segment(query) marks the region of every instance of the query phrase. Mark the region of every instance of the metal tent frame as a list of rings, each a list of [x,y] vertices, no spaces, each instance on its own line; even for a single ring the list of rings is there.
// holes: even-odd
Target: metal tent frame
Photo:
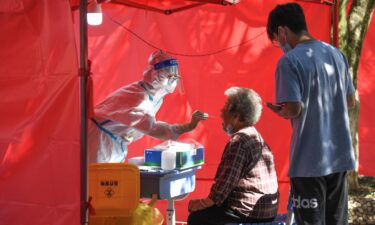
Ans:
[[[70,9],[75,10],[79,9],[79,15],[80,21],[79,23],[80,39],[79,68],[80,92],[80,174],[80,220],[82,225],[88,224],[88,210],[89,206],[88,193],[88,168],[87,141],[88,113],[89,115],[88,104],[90,95],[87,94],[87,87],[90,76],[90,66],[88,60],[87,26],[87,16],[86,18],[87,10],[88,0],[79,0],[79,7],[74,6]],[[161,9],[153,6],[143,5],[130,0],[111,0],[110,4],[118,4],[160,13],[167,15],[200,6],[207,4],[217,4],[225,6],[237,4],[240,0],[185,0],[192,3],[191,4],[175,8]],[[332,31],[332,42],[334,46],[338,47],[338,10],[339,0],[297,0],[297,1],[322,4],[328,5],[332,7],[331,22],[333,30]],[[97,0],[98,4],[108,2],[108,0]]]

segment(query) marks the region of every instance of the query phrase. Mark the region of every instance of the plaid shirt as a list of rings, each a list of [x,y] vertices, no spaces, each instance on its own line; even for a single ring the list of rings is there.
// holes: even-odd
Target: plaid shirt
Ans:
[[[231,209],[239,216],[247,218],[271,218],[276,216],[278,208],[278,200],[279,196],[277,178],[273,159],[273,155],[268,146],[263,140],[257,131],[254,127],[247,127],[230,136],[231,138],[225,147],[220,163],[215,176],[215,180],[210,192],[209,197],[218,206],[222,205]]]

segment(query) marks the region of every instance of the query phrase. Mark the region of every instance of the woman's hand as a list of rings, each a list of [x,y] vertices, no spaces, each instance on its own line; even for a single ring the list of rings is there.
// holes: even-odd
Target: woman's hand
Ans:
[[[199,122],[199,121],[206,120],[208,118],[208,114],[206,113],[204,113],[198,110],[197,110],[192,114],[190,122],[190,127],[191,129],[195,129]]]
[[[189,132],[195,129],[200,121],[202,120],[206,120],[208,118],[208,114],[206,113],[200,112],[202,111],[196,110],[192,115],[189,123],[183,125],[179,125],[177,131],[178,134],[181,135],[185,133]]]

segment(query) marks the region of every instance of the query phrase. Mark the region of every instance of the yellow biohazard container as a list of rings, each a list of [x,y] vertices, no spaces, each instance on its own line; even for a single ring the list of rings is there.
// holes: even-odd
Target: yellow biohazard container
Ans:
[[[138,167],[132,164],[118,163],[102,163],[98,164],[89,164],[89,196],[92,198],[91,203],[95,211],[95,215],[90,215],[89,222],[90,225],[117,225],[132,224],[132,214],[139,204],[140,192],[140,173]]]

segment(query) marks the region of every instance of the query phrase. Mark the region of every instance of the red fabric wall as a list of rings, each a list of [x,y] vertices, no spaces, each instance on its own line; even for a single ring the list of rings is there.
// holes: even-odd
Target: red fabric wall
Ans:
[[[375,166],[374,162],[375,156],[375,139],[372,137],[375,133],[375,106],[374,102],[375,96],[375,79],[374,75],[375,65],[375,20],[374,16],[371,22],[363,45],[358,72],[358,79],[357,88],[359,93],[360,101],[359,130],[359,173],[368,176],[375,176]]]
[[[79,224],[79,115],[77,67],[77,55],[69,1],[55,1],[52,5],[50,0],[1,0],[0,5],[0,97],[0,125],[0,225],[45,225],[49,224],[58,225]]]
[[[0,225],[48,225],[64,225],[79,224],[79,117],[77,49],[75,43],[78,39],[78,18],[76,12],[72,19],[69,1],[29,0],[0,0],[0,7],[0,97],[1,106],[0,113]],[[186,57],[180,56],[183,90],[167,97],[158,115],[158,119],[173,123],[186,122],[193,110],[200,109],[210,114],[210,119],[201,124],[196,131],[185,136],[196,139],[206,146],[206,163],[198,174],[196,191],[186,200],[176,202],[177,220],[187,221],[187,203],[190,198],[203,197],[207,195],[227,137],[222,131],[219,112],[225,100],[223,93],[227,88],[234,85],[252,88],[260,94],[264,101],[274,101],[274,69],[281,52],[270,44],[266,37],[265,26],[268,13],[275,5],[286,1],[256,1],[246,0],[234,7],[204,6],[168,16],[107,4],[102,11],[160,48],[187,54],[203,54],[212,52],[250,40],[241,46],[217,54],[200,57]],[[148,57],[153,49],[105,17],[102,26],[89,28],[89,55],[93,62],[94,98],[96,103],[121,86],[140,79]],[[360,171],[368,175],[374,175],[375,171],[370,161],[373,157],[371,135],[375,125],[373,114],[375,109],[371,100],[375,92],[371,80],[371,72],[374,68],[374,44],[369,41],[374,35],[374,21],[364,45],[359,77],[359,89],[362,103],[360,125]],[[282,197],[280,212],[284,212],[289,184],[286,176],[288,163],[289,123],[276,117],[265,108],[264,113],[257,127],[274,152]],[[329,42],[329,7],[317,4],[303,3],[311,33],[318,39]],[[142,155],[143,150],[158,143],[155,139],[146,137],[130,146],[130,156]],[[160,201],[157,206],[165,213],[166,201]]]

